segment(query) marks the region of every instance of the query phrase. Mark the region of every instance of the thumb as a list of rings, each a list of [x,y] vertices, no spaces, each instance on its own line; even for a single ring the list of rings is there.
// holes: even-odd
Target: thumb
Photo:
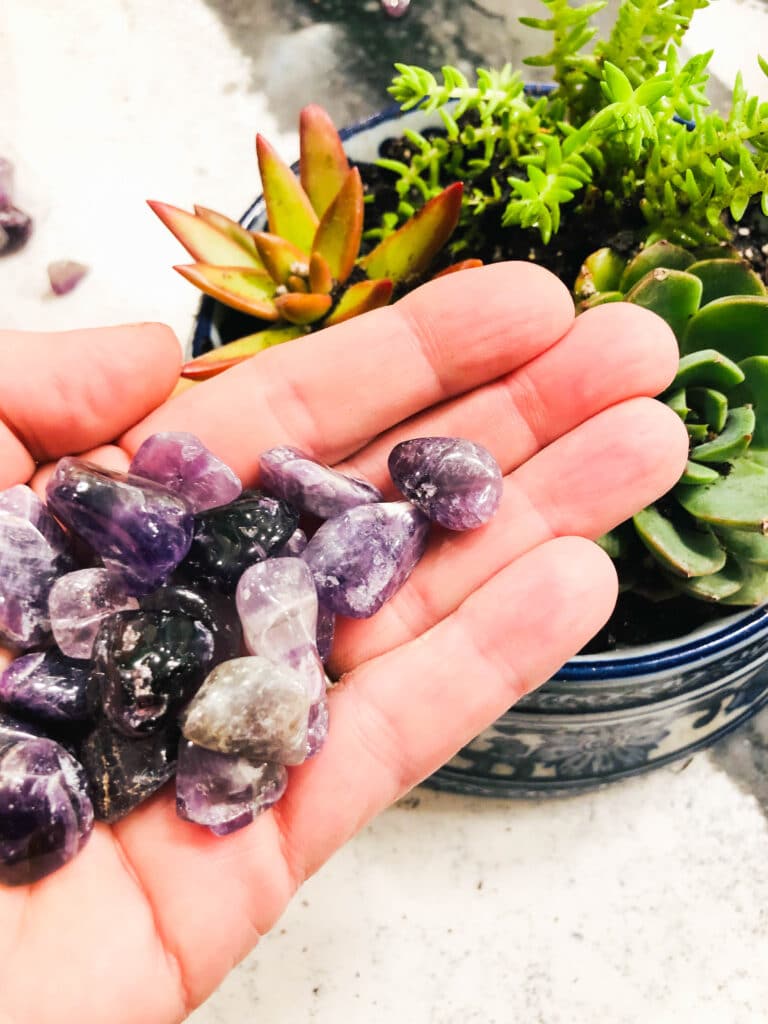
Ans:
[[[162,324],[147,323],[58,333],[34,333],[0,331],[0,488],[29,479],[37,462],[92,448],[116,438],[163,402],[175,386],[179,373],[181,357],[180,345],[170,329]]]

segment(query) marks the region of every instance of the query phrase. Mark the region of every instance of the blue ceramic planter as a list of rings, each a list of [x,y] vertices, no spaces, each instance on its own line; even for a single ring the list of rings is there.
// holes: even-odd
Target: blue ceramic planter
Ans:
[[[436,788],[488,796],[532,796],[569,794],[625,778],[687,756],[729,733],[768,703],[768,606],[731,615],[681,638],[609,654],[576,657],[534,694],[529,695],[467,746],[429,781]],[[349,157],[363,162],[376,159],[381,142],[408,127],[418,130],[441,126],[437,115],[414,111],[402,116],[395,107],[341,132]],[[232,314],[207,297],[201,303],[193,339],[195,356],[246,333]],[[264,201],[260,196],[241,219],[246,227],[256,229],[265,227]]]

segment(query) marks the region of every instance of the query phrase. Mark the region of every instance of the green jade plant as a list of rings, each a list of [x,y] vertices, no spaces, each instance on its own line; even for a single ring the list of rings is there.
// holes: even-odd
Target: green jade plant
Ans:
[[[265,349],[388,304],[396,287],[405,288],[411,280],[421,278],[456,226],[460,212],[462,185],[457,182],[441,190],[402,226],[364,255],[360,252],[363,229],[364,193],[359,169],[350,166],[337,131],[323,109],[313,104],[302,111],[300,119],[300,177],[296,176],[261,135],[257,135],[256,144],[269,230],[252,232],[219,213],[196,205],[194,214],[158,201],[149,204],[197,262],[174,268],[204,292],[235,309],[268,323],[262,329],[198,357],[185,365],[182,376],[194,381],[213,376]]]

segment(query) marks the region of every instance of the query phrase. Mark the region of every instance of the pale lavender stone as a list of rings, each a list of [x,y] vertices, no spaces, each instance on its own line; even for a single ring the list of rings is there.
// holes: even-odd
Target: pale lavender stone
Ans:
[[[354,618],[366,618],[376,613],[404,584],[427,547],[429,520],[410,503],[405,501],[361,506],[323,524],[310,541],[303,555],[312,573],[320,602],[334,613]]]
[[[217,835],[227,835],[251,823],[254,818],[278,801],[285,791],[287,784],[287,772],[284,766],[268,762],[254,763],[238,755],[223,754],[201,747],[182,739],[179,748],[176,779],[176,796],[177,812],[181,818],[208,827]]]
[[[429,437],[405,441],[395,447],[389,457],[389,471],[396,486],[406,497],[432,520],[449,529],[460,531],[476,528],[488,522],[498,510],[503,492],[503,479],[499,465],[488,450],[477,444],[461,438]]]
[[[135,454],[129,469],[131,474],[153,480],[185,498],[194,512],[199,512],[230,503],[242,494],[242,483],[234,472],[193,434],[184,432],[162,432],[147,438]]]
[[[314,756],[322,747],[327,737],[329,722],[329,712],[328,701],[324,699],[314,704],[310,710],[308,728],[307,757]]]
[[[35,646],[46,640],[50,633],[48,602],[50,591],[56,578],[72,567],[68,555],[55,548],[30,521],[3,512],[0,516],[0,641],[23,649]]]
[[[0,491],[0,513],[9,514],[27,520],[40,532],[56,551],[63,553],[68,552],[69,546],[65,533],[47,509],[35,492],[28,485],[19,484],[7,489]]]
[[[85,264],[71,260],[59,260],[49,263],[47,270],[52,292],[56,295],[65,295],[72,291],[89,271],[89,267]]]
[[[135,593],[145,593],[160,585],[186,555],[191,545],[193,529],[193,517],[187,501],[159,484],[136,476],[109,471],[82,460],[69,457],[60,460],[47,486],[48,504],[59,519],[101,556],[106,566],[121,574],[127,589]]]
[[[276,557],[299,557],[303,552],[308,542],[306,535],[302,529],[297,528],[282,548],[277,552]]]
[[[275,558],[250,566],[241,576],[236,593],[236,603],[246,647],[251,654],[263,656],[278,665],[284,664],[295,671],[303,680],[311,702],[319,700],[325,692],[325,676],[316,645],[318,602],[314,584],[308,566],[300,558]]]
[[[57,644],[63,654],[76,659],[87,659],[91,657],[95,640],[104,619],[118,612],[138,609],[138,601],[127,593],[121,577],[113,571],[103,568],[88,568],[69,573],[57,579],[51,590],[49,598],[49,611],[52,631]]]
[[[311,703],[304,680],[298,673],[284,665],[277,665],[260,656],[249,656],[222,663],[211,672],[187,708],[182,719],[182,731],[186,739],[198,745],[227,754],[239,754],[253,761],[267,761],[290,765],[300,764],[306,757],[309,711]]]
[[[331,654],[335,633],[335,616],[333,612],[319,601],[318,608],[316,643],[319,656],[323,664],[327,664]]]
[[[36,652],[15,659],[0,676],[0,701],[13,711],[20,714],[53,722],[79,722],[89,718],[88,687],[91,671],[90,663],[67,658],[55,650],[45,652]]]
[[[88,839],[93,828],[93,808],[88,795],[86,779],[82,768],[66,750],[51,740],[40,738],[23,738],[0,747],[0,883],[8,885],[32,884],[71,861]]]
[[[262,454],[259,459],[261,484],[265,489],[289,502],[298,509],[324,519],[333,518],[352,508],[382,501],[382,495],[378,488],[365,480],[345,475],[317,461],[298,449],[281,445]]]

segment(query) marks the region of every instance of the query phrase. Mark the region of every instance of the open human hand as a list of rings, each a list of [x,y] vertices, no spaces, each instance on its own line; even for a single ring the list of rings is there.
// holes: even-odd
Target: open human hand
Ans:
[[[575,320],[569,293],[555,278],[532,264],[497,264],[436,280],[389,307],[267,352],[151,411],[169,395],[178,374],[179,347],[166,327],[141,325],[50,336],[0,333],[0,488],[29,480],[42,487],[52,459],[93,449],[96,461],[123,470],[143,438],[159,430],[192,431],[252,485],[262,450],[290,443],[331,464],[363,474],[393,497],[386,473],[387,454],[398,440],[425,435],[459,435],[490,448],[506,476],[501,511],[487,527],[468,534],[434,533],[430,547],[404,588],[373,619],[340,623],[330,672],[342,679],[330,696],[330,734],[321,754],[292,771],[286,797],[247,828],[223,840],[176,817],[172,792],[165,790],[115,826],[98,825],[82,853],[59,872],[26,888],[0,889],[0,1024],[167,1024],[184,1019],[275,922],[302,881],[377,813],[438,767],[522,695],[544,681],[588,640],[609,616],[617,591],[611,561],[590,541],[672,487],[684,464],[688,443],[682,423],[664,406],[648,399],[670,383],[677,365],[677,347],[667,325],[639,307],[621,304],[598,307]]]

